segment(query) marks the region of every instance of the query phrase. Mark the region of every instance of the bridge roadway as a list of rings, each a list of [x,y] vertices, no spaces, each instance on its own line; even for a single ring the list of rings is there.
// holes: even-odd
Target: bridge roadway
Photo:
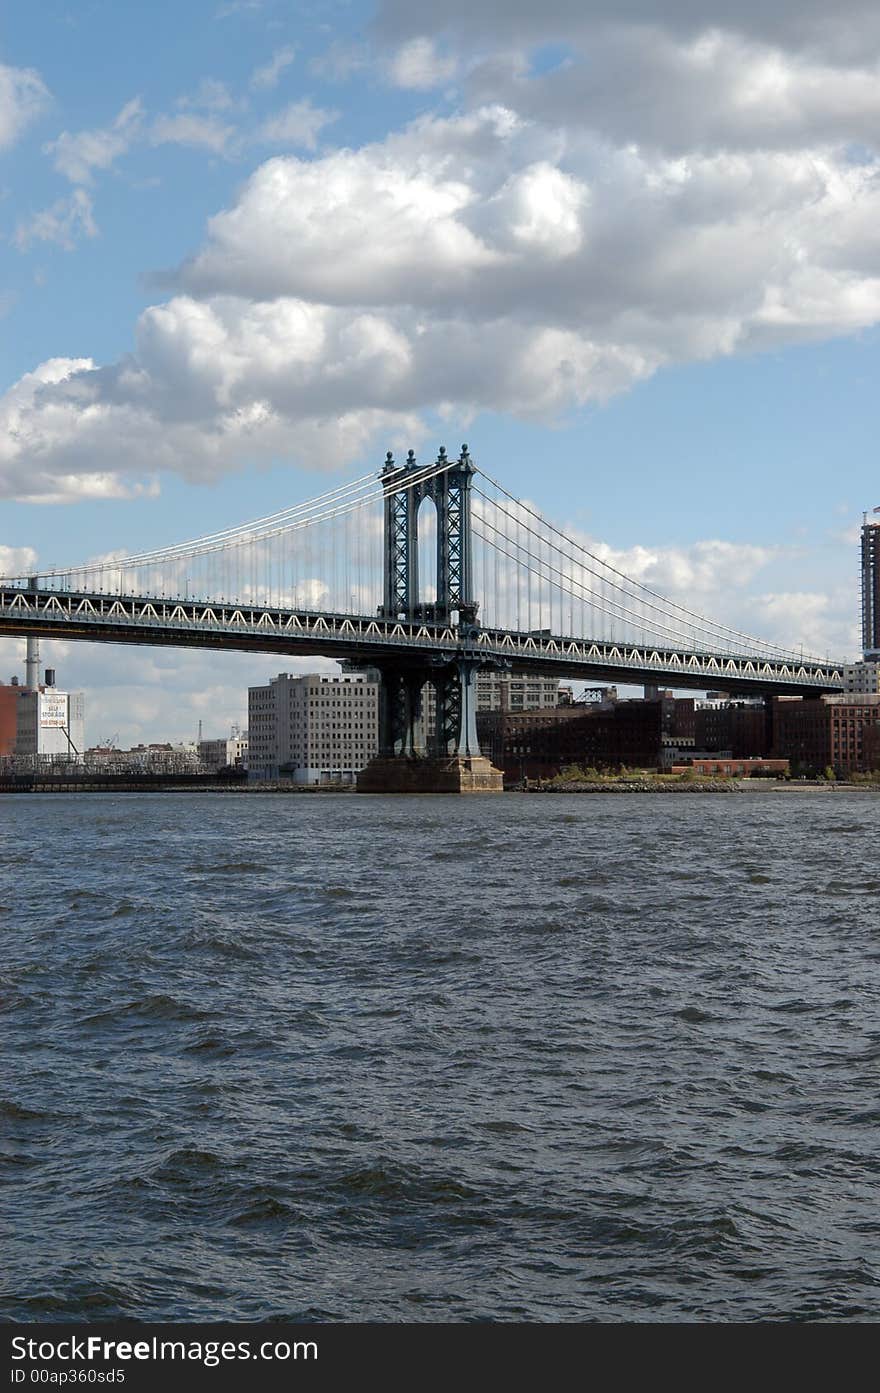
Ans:
[[[806,696],[843,690],[840,666],[807,660],[772,661],[743,654],[724,654],[554,636],[546,631],[528,633],[370,617],[202,601],[27,588],[0,581],[0,636],[36,635],[45,638],[270,653],[286,656],[321,656],[354,663],[422,667],[435,663],[440,667],[463,657],[519,671],[614,684],[654,684],[676,688],[716,689],[745,694],[784,694]]]

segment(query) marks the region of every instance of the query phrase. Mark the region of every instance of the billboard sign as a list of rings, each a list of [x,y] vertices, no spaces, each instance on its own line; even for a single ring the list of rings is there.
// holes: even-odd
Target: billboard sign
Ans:
[[[66,693],[51,692],[40,693],[40,727],[44,729],[66,729],[68,724],[68,698]]]

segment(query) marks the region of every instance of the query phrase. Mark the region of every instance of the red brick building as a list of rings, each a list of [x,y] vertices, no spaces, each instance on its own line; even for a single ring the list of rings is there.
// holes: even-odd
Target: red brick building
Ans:
[[[0,684],[0,757],[12,756],[15,752],[16,738],[18,701],[22,689],[16,685]]]
[[[609,708],[575,706],[514,713],[501,711],[477,713],[477,722],[481,748],[495,766],[502,769],[508,782],[526,778],[550,778],[569,765],[605,769],[621,767],[657,767],[660,757],[664,719],[663,700],[649,701],[623,701]]]
[[[694,745],[697,750],[710,751],[729,750],[733,758],[742,759],[760,757],[768,754],[770,745],[768,718],[763,705],[730,702],[698,707],[695,713]]]
[[[842,775],[879,768],[877,728],[880,724],[880,695],[823,697],[819,699],[775,698],[773,702],[773,753],[780,758],[788,758],[795,773],[820,773],[829,768]]]

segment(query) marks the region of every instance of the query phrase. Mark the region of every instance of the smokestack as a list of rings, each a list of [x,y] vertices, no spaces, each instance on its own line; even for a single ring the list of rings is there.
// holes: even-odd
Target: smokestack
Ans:
[[[39,640],[35,637],[28,636],[26,640],[26,687],[34,692],[38,689],[40,681],[40,657]]]

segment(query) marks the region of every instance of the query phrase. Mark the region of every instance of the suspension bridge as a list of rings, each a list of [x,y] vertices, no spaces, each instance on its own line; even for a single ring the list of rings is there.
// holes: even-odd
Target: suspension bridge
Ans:
[[[0,579],[0,634],[328,657],[353,665],[373,667],[381,673],[380,748],[386,769],[394,760],[479,761],[474,680],[481,667],[540,672],[571,679],[719,690],[740,694],[811,696],[842,689],[841,666],[759,639],[701,615],[630,577],[476,467],[465,445],[456,459],[441,451],[431,464],[419,464],[412,451],[401,465],[388,454],[383,468],[280,512],[199,538],[132,555],[110,554],[71,566]],[[424,692],[430,682],[436,696],[436,734],[429,750],[424,737]]]

